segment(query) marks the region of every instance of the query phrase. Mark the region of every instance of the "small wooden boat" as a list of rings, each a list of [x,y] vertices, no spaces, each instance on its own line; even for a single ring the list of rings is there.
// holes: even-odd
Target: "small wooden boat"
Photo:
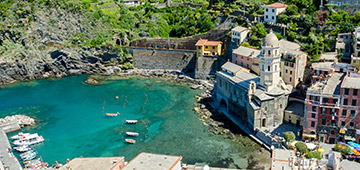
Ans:
[[[132,132],[127,132],[125,133],[129,136],[138,136],[139,134],[140,133]]]
[[[139,121],[135,120],[127,120],[125,121],[129,124],[135,124]]]
[[[135,144],[136,141],[132,139],[125,139],[126,142],[131,144]]]
[[[116,113],[106,113],[106,116],[110,117],[114,117],[119,115],[121,113],[118,112]]]

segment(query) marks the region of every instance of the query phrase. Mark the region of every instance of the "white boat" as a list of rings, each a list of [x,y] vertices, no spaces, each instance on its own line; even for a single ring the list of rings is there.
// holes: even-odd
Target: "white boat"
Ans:
[[[24,161],[28,161],[33,159],[37,157],[37,152],[34,152],[30,153],[20,158],[24,159],[22,160]]]
[[[30,145],[21,145],[23,146],[14,147],[15,150],[19,152],[24,152],[29,151],[32,149],[28,146]]]
[[[139,134],[140,133],[132,132],[127,132],[125,133],[129,136],[138,136]]]
[[[33,134],[25,137],[25,138],[18,140],[14,141],[13,144],[16,145],[20,146],[25,145],[31,145],[43,142],[44,140],[45,139],[41,136],[38,136],[37,132],[36,134]]]
[[[135,120],[126,120],[127,123],[131,124],[135,124],[139,121]]]
[[[115,117],[119,115],[121,113],[118,112],[116,113],[106,113],[106,116],[111,117]]]
[[[30,135],[32,134],[28,133],[19,132],[18,134],[11,137],[9,138],[13,140],[18,140]]]

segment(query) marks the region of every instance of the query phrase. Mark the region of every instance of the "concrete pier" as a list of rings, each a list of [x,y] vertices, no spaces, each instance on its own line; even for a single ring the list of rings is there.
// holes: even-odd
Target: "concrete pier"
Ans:
[[[5,133],[9,133],[14,132],[20,130],[21,130],[21,128],[18,122],[16,121],[11,121],[9,122],[8,122],[0,124],[0,129],[2,129]]]
[[[13,153],[9,153],[8,150],[8,148],[11,148],[9,141],[5,132],[1,127],[0,129],[0,162],[3,162],[5,168],[9,168],[11,170],[22,170],[22,168],[16,157],[15,157]]]

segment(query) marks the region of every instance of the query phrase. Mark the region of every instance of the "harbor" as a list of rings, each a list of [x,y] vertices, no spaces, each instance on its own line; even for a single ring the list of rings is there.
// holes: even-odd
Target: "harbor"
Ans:
[[[55,81],[41,80],[20,84],[13,88],[5,88],[0,91],[0,99],[6,98],[1,104],[0,117],[16,114],[23,114],[28,115],[36,119],[36,125],[23,128],[20,132],[33,134],[37,133],[44,137],[44,142],[32,146],[43,160],[51,165],[56,161],[60,164],[65,164],[67,160],[79,157],[103,157],[124,156],[127,162],[142,152],[176,155],[183,155],[183,162],[187,164],[205,163],[212,167],[235,168],[248,168],[249,164],[256,166],[260,155],[259,148],[246,147],[255,143],[246,136],[240,137],[246,141],[234,141],[221,135],[216,135],[208,131],[208,129],[193,111],[193,106],[196,101],[195,95],[199,94],[201,90],[192,90],[189,85],[182,85],[161,79],[151,78],[131,78],[124,80],[112,81],[96,86],[84,84],[85,76],[74,76]],[[135,144],[129,144],[124,140],[128,138],[136,140]],[[134,132],[140,134],[135,137],[129,136],[125,132]],[[138,120],[137,124],[128,124],[125,120]],[[116,116],[106,116],[106,113],[117,113],[121,113]],[[17,133],[8,133],[9,137],[16,135]],[[21,97],[25,93],[29,95]]]
[[[9,141],[5,132],[1,127],[0,129],[0,162],[3,162],[1,163],[0,164],[0,169],[5,169],[7,168],[13,170],[21,170],[22,168],[19,162],[15,156],[12,152],[10,152],[9,148],[11,148]],[[2,127],[5,128],[7,127]]]

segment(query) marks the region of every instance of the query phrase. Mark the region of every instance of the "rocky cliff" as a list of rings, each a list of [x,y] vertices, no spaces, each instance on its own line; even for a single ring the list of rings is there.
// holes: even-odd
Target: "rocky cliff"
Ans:
[[[106,72],[111,73],[115,71],[120,71],[118,64],[124,61],[123,53],[107,48],[95,48],[75,46],[73,41],[80,41],[75,39],[76,35],[82,34],[91,35],[91,31],[86,25],[86,19],[81,15],[77,13],[70,13],[63,10],[50,8],[45,10],[39,10],[34,15],[34,21],[23,20],[21,23],[25,30],[21,31],[15,31],[10,27],[4,30],[0,30],[0,46],[5,47],[0,55],[0,84],[8,83],[12,83],[19,80],[28,80],[51,77],[52,76],[61,77],[71,75],[89,73],[102,73]]]

